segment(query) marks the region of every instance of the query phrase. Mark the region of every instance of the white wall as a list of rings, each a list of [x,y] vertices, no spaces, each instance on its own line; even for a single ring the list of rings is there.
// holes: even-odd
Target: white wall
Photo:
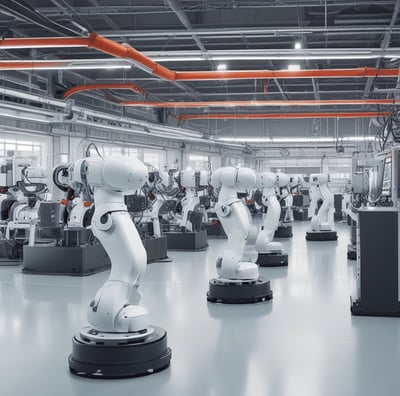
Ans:
[[[114,147],[118,152],[122,147],[122,151],[129,151],[137,152],[138,159],[145,160],[146,158],[157,156],[162,170],[165,166],[168,168],[177,167],[182,168],[182,154],[181,150],[169,149],[162,149],[146,147],[142,147],[139,145],[128,145],[98,142],[94,142],[99,149],[101,153],[110,147]],[[68,155],[68,162],[73,162],[85,156],[86,149],[91,141],[86,139],[72,137],[72,138],[65,137],[54,137],[50,139],[54,148],[54,159],[51,167],[61,163],[62,156]],[[33,138],[36,139],[37,135]],[[150,155],[146,155],[147,152]]]
[[[222,166],[234,166],[238,165],[251,167],[257,171],[280,170],[284,172],[295,174],[304,174],[320,171],[321,163],[321,157],[311,156],[311,152],[305,152],[304,155],[275,158],[271,158],[267,155],[256,159],[251,156],[213,154],[202,151],[192,151],[188,149],[176,149],[170,148],[160,149],[149,147],[142,147],[138,145],[129,145],[106,143],[96,143],[100,150],[112,147],[118,149],[124,148],[138,156],[142,161],[146,157],[145,153],[150,153],[158,156],[161,170],[165,165],[168,169],[177,166],[181,169],[185,169],[189,165],[189,155],[194,154],[207,156],[213,170],[217,169]],[[50,176],[53,167],[63,162],[73,162],[85,155],[86,148],[90,142],[86,139],[66,136],[45,136],[26,133],[0,133],[0,140],[8,139],[14,141],[25,141],[38,142],[42,147],[42,154],[43,160],[41,165],[47,167]],[[341,191],[347,183],[351,170],[351,158],[349,154],[343,156],[330,156],[324,159],[322,171],[331,175],[331,187],[333,191]]]

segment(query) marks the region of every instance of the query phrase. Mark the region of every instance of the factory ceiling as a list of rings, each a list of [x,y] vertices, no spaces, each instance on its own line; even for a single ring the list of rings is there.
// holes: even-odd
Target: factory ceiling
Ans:
[[[398,99],[400,55],[399,1],[293,0],[249,1],[229,0],[144,0],[140,1],[122,0],[33,0],[27,1],[1,0],[0,8],[0,62],[1,84],[44,94],[60,99],[69,97],[81,105],[105,102],[112,105],[124,107],[124,114],[172,125],[179,125],[215,135],[221,125],[211,119],[244,119],[246,114],[265,114],[262,118],[272,118],[275,113],[281,118],[287,113],[299,113],[322,119],[326,113],[374,114],[378,119],[392,109]],[[95,35],[102,41],[102,48],[92,44],[77,45]],[[37,39],[52,37],[63,39],[53,45],[44,45]],[[14,45],[18,39],[31,39],[24,45]],[[125,52],[129,46],[133,51]]]

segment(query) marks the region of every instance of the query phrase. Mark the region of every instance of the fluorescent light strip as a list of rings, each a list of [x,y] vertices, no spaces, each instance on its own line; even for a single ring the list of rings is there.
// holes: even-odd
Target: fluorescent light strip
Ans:
[[[51,60],[23,60],[15,61],[22,66],[15,69],[15,65],[7,66],[10,62],[15,63],[12,61],[0,60],[0,70],[35,70],[33,69],[41,70],[63,70],[108,69],[130,69],[132,65],[116,58],[97,58],[95,59],[73,59]],[[27,66],[23,67],[26,62]],[[31,67],[33,63],[34,67]]]
[[[336,138],[325,137],[309,138],[300,137],[296,138],[262,137],[258,138],[254,137],[220,137],[216,140],[227,142],[231,142],[264,143],[316,143],[336,143]],[[341,137],[337,141],[341,142],[343,138],[343,142],[371,141],[375,140],[374,136],[361,137],[351,136]]]
[[[107,70],[116,69],[130,69],[132,65],[94,65],[96,64],[90,65],[75,65],[57,66],[31,67],[28,66],[24,67],[14,68],[16,67],[2,67],[0,62],[0,69],[3,70],[79,70],[102,69],[109,69]]]
[[[31,114],[33,115],[26,114],[22,115],[18,112],[2,112],[0,109],[0,118],[2,117],[16,119],[23,122],[26,121],[33,121],[35,122],[48,124],[53,122],[55,121],[51,118],[45,116],[41,117],[38,115]]]
[[[176,57],[163,57],[157,56],[152,58],[153,61],[158,62],[166,62],[207,61],[211,60],[215,61],[242,60],[242,61],[257,60],[327,60],[335,60],[358,59],[374,59],[385,58],[396,59],[400,58],[400,55],[387,55],[383,56],[370,54],[371,55],[354,55],[348,54],[350,55],[263,55],[250,55],[245,57],[243,56],[216,56],[208,58],[207,59],[200,56]]]
[[[75,48],[87,47],[87,45],[85,44],[57,44],[57,47],[53,44],[44,44],[24,45],[5,45],[1,44],[0,47],[1,50],[12,49],[22,49],[43,48],[68,48],[77,47]]]

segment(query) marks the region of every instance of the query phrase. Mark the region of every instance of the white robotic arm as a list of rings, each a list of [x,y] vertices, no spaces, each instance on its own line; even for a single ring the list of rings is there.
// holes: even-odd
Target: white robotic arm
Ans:
[[[317,180],[313,182],[313,178],[318,175],[311,174],[310,177],[310,191],[309,189],[310,195],[310,205],[308,213],[310,218],[314,217],[316,214],[317,209],[318,205],[318,201],[322,199],[321,193],[318,185]]]
[[[189,217],[190,213],[195,211],[200,205],[200,200],[196,190],[200,187],[207,187],[209,180],[209,171],[203,170],[198,172],[185,170],[180,172],[180,185],[186,189],[186,196],[182,199],[181,203],[182,207],[182,217],[179,223],[181,228],[185,228],[189,231],[193,231],[189,223]],[[203,222],[205,219],[203,217]]]
[[[268,208],[267,213],[264,219],[262,231],[258,235],[255,246],[256,252],[261,253],[282,252],[281,244],[272,242],[275,231],[278,227],[281,210],[281,207],[277,198],[275,189],[279,184],[278,174],[270,172],[259,173],[257,180],[257,187],[263,190],[262,200],[264,205]]]
[[[314,199],[314,205],[317,205],[318,200],[321,199],[323,202],[316,215],[313,215],[311,222],[311,226],[313,231],[328,231],[333,229],[333,214],[334,210],[333,206],[334,198],[328,187],[328,183],[329,179],[328,175],[324,174],[311,174],[310,179],[312,195],[312,199]]]
[[[211,175],[211,183],[214,188],[220,188],[218,201],[215,208],[218,217],[227,235],[228,239],[226,247],[222,255],[217,258],[217,272],[219,277],[228,281],[237,280],[245,280],[258,279],[259,275],[257,265],[252,262],[245,261],[244,256],[246,242],[252,237],[251,232],[251,221],[249,212],[241,200],[237,198],[237,190],[245,188],[250,188],[254,187],[256,180],[255,172],[248,168],[240,168],[226,167],[219,169]]]
[[[280,172],[276,172],[277,178],[277,185],[276,185],[280,199],[281,200],[285,200],[289,194],[288,186],[290,182],[290,178],[287,174]]]
[[[71,187],[83,184],[94,191],[95,211],[92,221],[92,232],[100,241],[110,258],[112,266],[109,278],[90,302],[87,313],[89,323],[95,331],[107,333],[136,332],[147,328],[147,311],[138,305],[141,296],[138,289],[146,267],[147,258],[146,253],[137,231],[128,213],[124,200],[124,195],[132,194],[143,186],[146,180],[147,168],[142,162],[136,159],[126,159],[115,157],[109,157],[105,159],[95,159],[89,158],[78,160],[69,170]]]
[[[284,218],[282,222],[286,223],[294,221],[292,208],[293,206],[293,197],[291,193],[292,187],[297,184],[297,178],[288,176],[288,175],[283,173],[279,173],[280,178],[280,183],[282,186],[280,189],[281,194],[279,195],[284,202],[284,206],[286,209]]]

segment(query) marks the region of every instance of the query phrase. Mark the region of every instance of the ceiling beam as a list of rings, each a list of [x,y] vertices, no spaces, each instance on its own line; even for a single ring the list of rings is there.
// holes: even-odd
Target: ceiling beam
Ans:
[[[182,24],[187,30],[188,32],[192,32],[193,30],[192,26],[187,16],[181,6],[178,0],[167,0],[168,5],[174,12]],[[192,34],[191,36],[200,50],[204,59],[209,60],[210,65],[215,69],[215,65],[213,61],[209,59],[208,52],[204,45],[202,41],[196,34]],[[196,91],[192,88],[191,94],[198,98]],[[184,89],[188,86],[182,83],[180,84]]]
[[[318,81],[315,79],[313,78],[311,79],[314,93],[315,99],[316,101],[320,101],[320,95]]]
[[[253,27],[231,28],[197,28],[190,31],[182,29],[164,29],[160,30],[154,29],[130,30],[124,30],[120,32],[111,30],[99,30],[98,34],[109,38],[114,37],[119,37],[123,34],[128,37],[136,38],[137,37],[164,37],[173,36],[174,38],[191,36],[194,34],[197,36],[208,36],[235,35],[240,38],[243,35],[249,36],[254,35],[259,35],[273,37],[300,35],[320,33],[324,35],[348,35],[353,34],[357,35],[371,32],[375,34],[381,34],[390,31],[394,34],[400,34],[400,26],[389,28],[388,25],[361,25],[359,26],[327,26],[291,27]]]
[[[170,9],[166,9],[164,5],[133,4],[127,6],[121,5],[116,5],[108,6],[102,5],[94,9],[86,6],[74,7],[77,13],[84,16],[110,15],[151,14],[160,14],[171,13]],[[313,7],[321,7],[321,0],[307,1],[302,0],[300,4],[297,0],[291,2],[285,1],[274,2],[265,0],[252,5],[244,5],[237,1],[235,6],[239,9],[259,9],[282,8]],[[360,0],[356,2],[353,0],[344,0],[339,3],[330,3],[329,6],[334,7],[371,5],[371,0]],[[51,7],[35,7],[38,12],[49,17],[56,17],[60,15],[59,11]],[[220,9],[222,7],[211,6],[210,3],[205,3],[206,9],[203,4],[198,8],[191,6],[185,9],[186,12],[200,12],[210,10]],[[379,5],[382,6],[388,5],[389,6],[393,5],[393,0],[379,0]],[[224,9],[226,9],[226,0],[224,3]]]
[[[228,113],[220,114],[222,113],[204,114],[186,114],[179,116],[179,122],[194,119],[242,119],[246,120],[255,119],[303,119],[326,118],[362,118],[383,117],[388,116],[391,112],[374,112],[328,112],[290,113],[254,113],[250,114],[238,113]]]
[[[117,31],[121,28],[107,15],[109,14],[105,14],[103,15],[102,16],[103,20],[113,29]],[[97,0],[89,0],[90,3],[94,6],[93,9],[96,9],[100,7],[100,5]],[[124,43],[127,43],[128,41],[125,35],[121,35],[120,37]],[[93,31],[93,30],[94,29],[90,30]]]
[[[392,99],[343,99],[321,100],[251,100],[247,101],[243,100],[235,101],[198,101],[191,102],[177,101],[171,102],[167,101],[161,102],[139,101],[122,101],[121,104],[125,106],[142,107],[189,108],[241,107],[284,106],[340,106],[377,105],[387,105],[391,106],[400,104],[400,100],[396,101]],[[85,89],[90,89],[90,87],[76,87],[67,95],[63,95],[66,97],[76,92],[79,92]],[[100,84],[91,89],[100,89],[109,88],[110,84]],[[129,89],[125,86],[116,88],[123,89]],[[132,88],[137,92],[137,87]]]
[[[382,51],[386,50],[390,43],[391,38],[392,34],[392,30],[396,22],[400,8],[400,0],[396,0],[395,6],[393,12],[391,20],[387,30],[386,31],[380,47]],[[368,99],[375,77],[369,77],[366,82],[363,97]],[[382,59],[380,57],[376,62],[375,67],[378,68],[381,66]]]

